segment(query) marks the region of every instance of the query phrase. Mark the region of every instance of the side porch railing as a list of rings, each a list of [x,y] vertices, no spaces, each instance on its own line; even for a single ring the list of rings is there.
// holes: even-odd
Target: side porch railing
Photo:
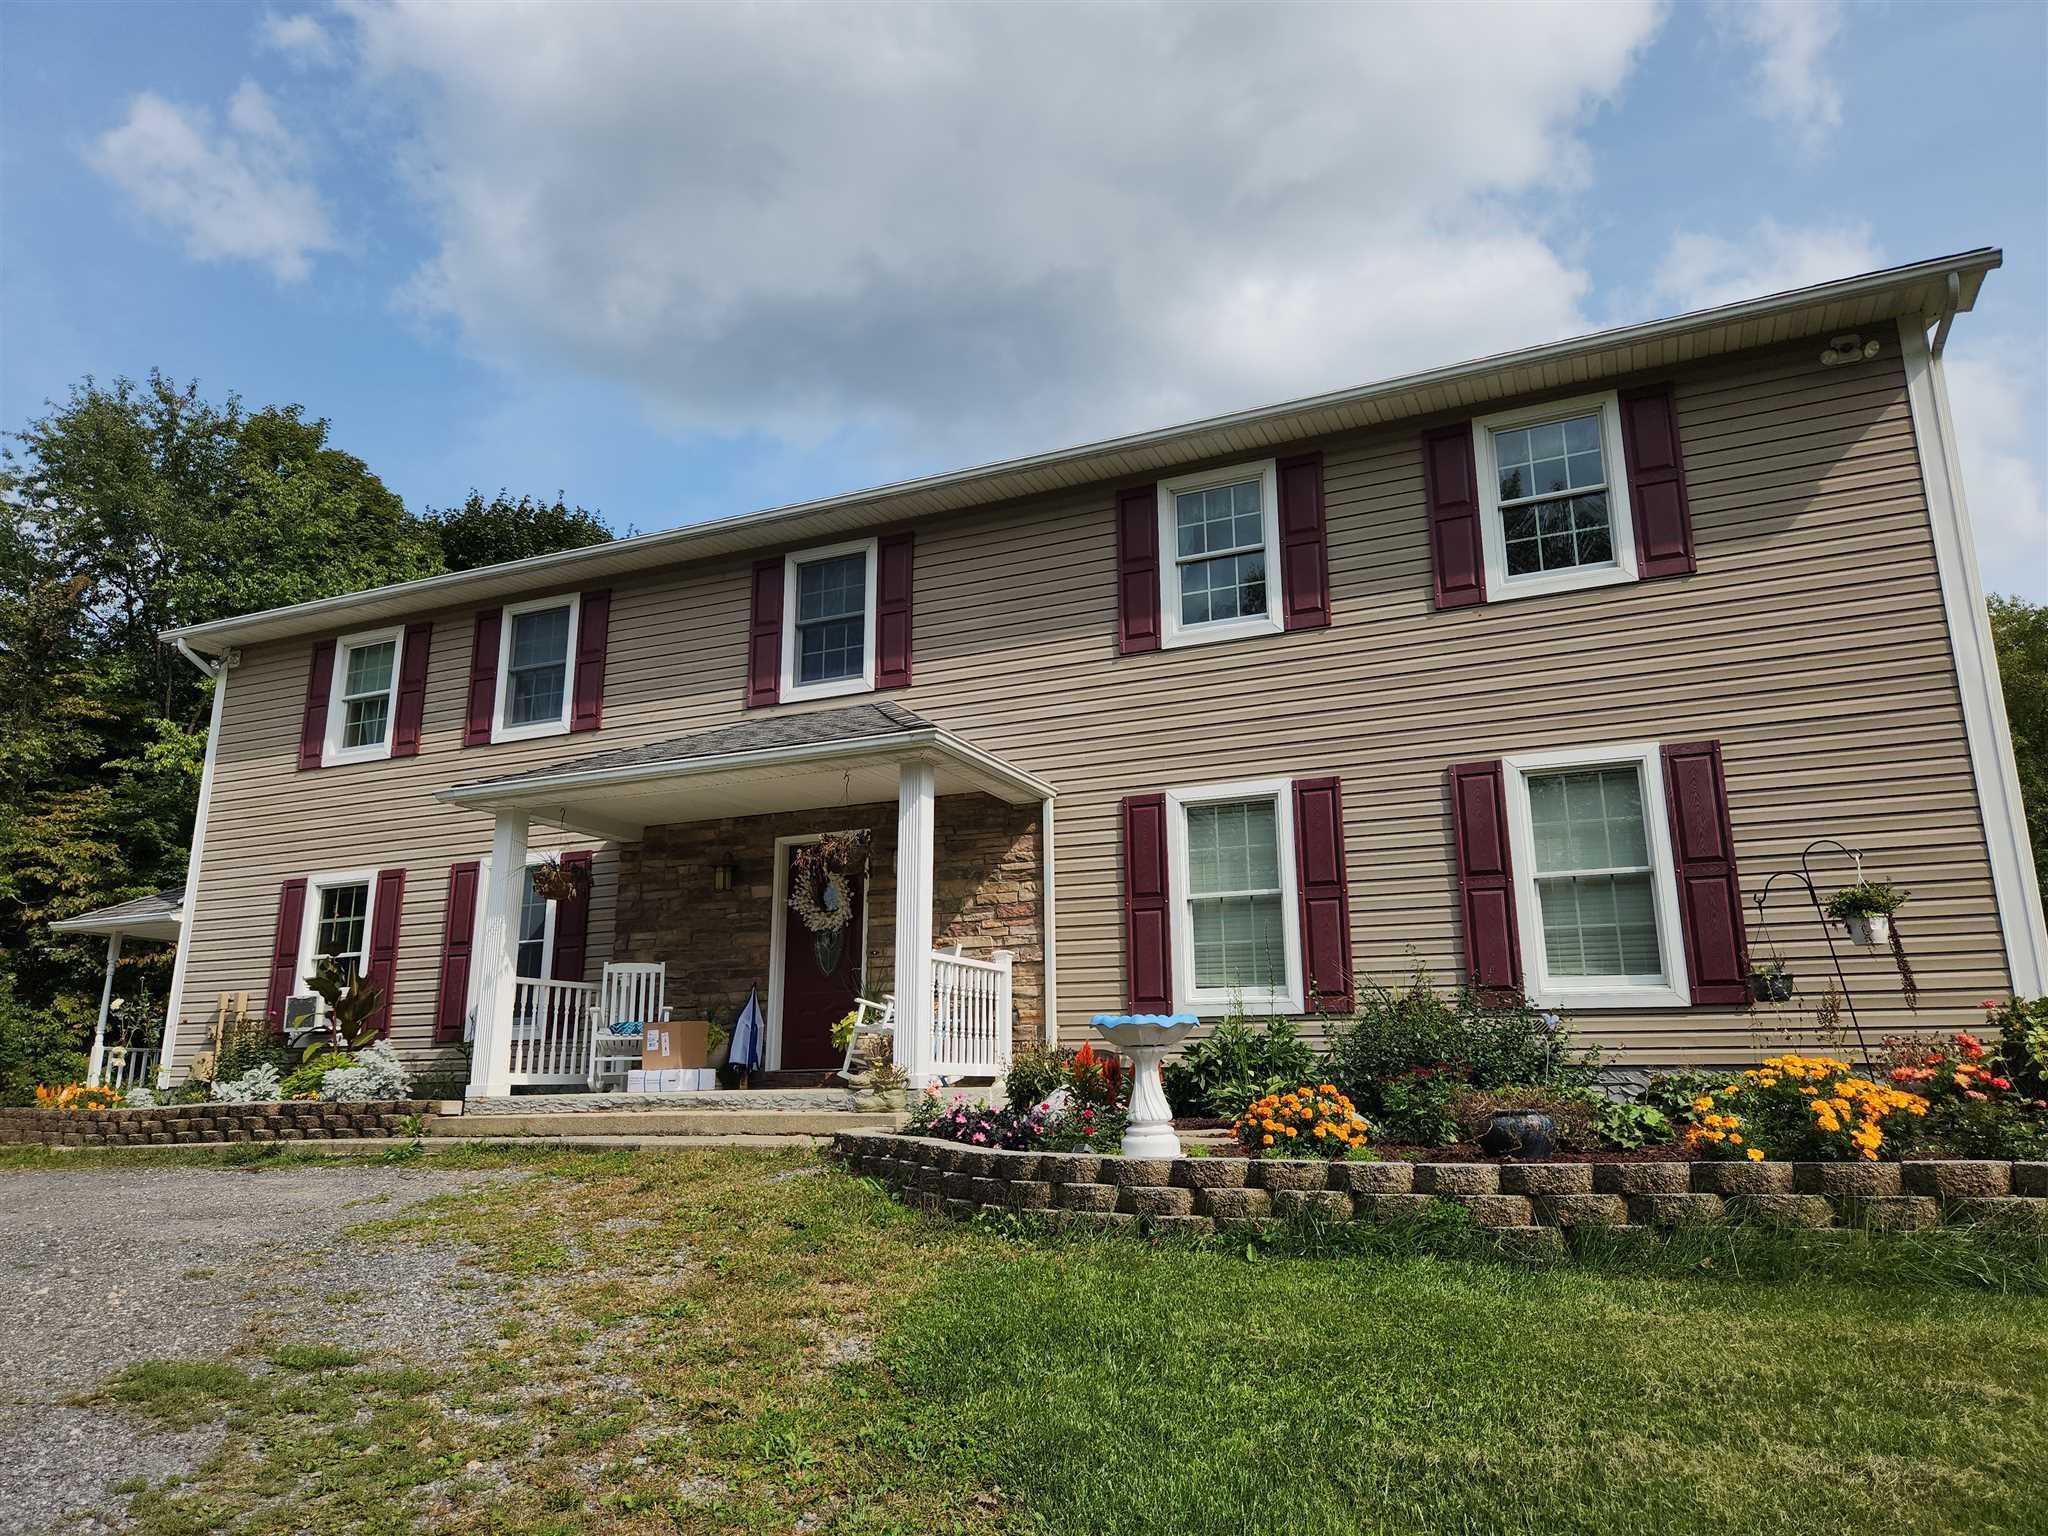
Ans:
[[[971,958],[950,950],[933,953],[932,1073],[945,1078],[988,1077],[999,1079],[1009,1070],[1013,956],[999,949],[987,960]]]
[[[516,984],[510,1045],[511,1053],[510,1083],[517,1085],[581,1085],[587,1082],[591,1064],[593,1009],[598,1000],[599,984],[588,982],[521,979]]]

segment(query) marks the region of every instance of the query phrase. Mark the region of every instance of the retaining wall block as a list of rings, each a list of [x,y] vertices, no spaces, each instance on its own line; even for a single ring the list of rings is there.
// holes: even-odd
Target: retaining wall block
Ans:
[[[1908,1161],[1900,1165],[1903,1192],[1947,1200],[2005,1196],[2011,1191],[2011,1164],[2001,1161],[1982,1160],[1978,1161]]]
[[[1272,1192],[1321,1190],[1327,1186],[1330,1165],[1320,1160],[1260,1160],[1256,1165],[1256,1177],[1260,1186]]]
[[[971,1200],[956,1198],[946,1198],[943,1207],[945,1215],[950,1219],[957,1221],[970,1220],[978,1209],[977,1203]]]
[[[1781,1229],[1819,1229],[1834,1226],[1836,1213],[1833,1203],[1823,1196],[1783,1193],[1734,1195],[1726,1199],[1726,1211],[1730,1220],[1750,1225]]]
[[[1979,1224],[2007,1231],[2034,1233],[2048,1231],[2048,1202],[2021,1196],[1981,1196],[1960,1198],[1946,1203],[1943,1208],[1943,1221],[1958,1224]]]
[[[1458,1194],[1436,1197],[1453,1201],[1467,1209],[1475,1225],[1485,1228],[1535,1225],[1531,1199],[1523,1195],[1482,1194]]]
[[[1594,1164],[1594,1187],[1597,1192],[1620,1194],[1624,1196],[1682,1194],[1692,1192],[1691,1164],[1687,1162],[1626,1162]]]
[[[1352,1219],[1354,1212],[1353,1197],[1343,1191],[1312,1189],[1284,1189],[1272,1193],[1272,1208],[1275,1216],[1283,1220],[1309,1218],[1332,1222],[1345,1222]]]
[[[1630,1223],[1651,1227],[1668,1227],[1718,1224],[1726,1219],[1722,1196],[1711,1194],[1676,1193],[1654,1193],[1624,1196]]]
[[[1418,1193],[1444,1195],[1489,1195],[1499,1192],[1499,1170],[1491,1164],[1425,1164],[1414,1165],[1413,1189]]]
[[[1115,1185],[1070,1183],[1059,1186],[1057,1200],[1059,1206],[1066,1210],[1105,1212],[1116,1210],[1119,1192]]]
[[[1172,1176],[1172,1160],[1160,1158],[1106,1158],[1104,1162],[1103,1176],[1105,1181],[1123,1187],[1161,1187],[1170,1185]]]
[[[2016,1162],[2011,1165],[2011,1189],[2013,1194],[2037,1198],[2048,1198],[2048,1162]]]
[[[1249,1160],[1238,1158],[1215,1158],[1177,1159],[1173,1165],[1173,1181],[1176,1185],[1197,1190],[1246,1187],[1250,1180],[1251,1166]]]
[[[1343,1189],[1355,1196],[1371,1194],[1409,1194],[1413,1187],[1413,1165],[1399,1161],[1373,1162],[1344,1160],[1331,1163],[1328,1176],[1331,1187]]]
[[[1272,1197],[1266,1190],[1258,1188],[1226,1188],[1197,1190],[1196,1209],[1220,1222],[1234,1222],[1266,1219],[1270,1215]]]
[[[1702,1160],[1691,1164],[1693,1192],[1733,1196],[1771,1196],[1792,1193],[1793,1165],[1784,1162],[1712,1161]]]
[[[1194,1208],[1194,1190],[1171,1186],[1139,1186],[1123,1185],[1118,1208],[1137,1215],[1150,1217],[1191,1215]]]
[[[1627,1207],[1624,1197],[1610,1194],[1577,1193],[1573,1194],[1544,1194],[1533,1197],[1538,1222],[1561,1227],[1622,1225],[1627,1221]]]
[[[1893,1197],[1901,1193],[1900,1165],[1891,1163],[1860,1161],[1852,1163],[1799,1163],[1794,1165],[1794,1191],[1798,1193],[1848,1197]]]
[[[1041,1155],[1040,1177],[1056,1184],[1093,1184],[1101,1181],[1100,1174],[1104,1158],[1093,1154],[1058,1153]]]
[[[1498,1171],[1499,1187],[1505,1193],[1538,1196],[1561,1196],[1590,1195],[1593,1191],[1593,1164],[1516,1164],[1501,1166]]]
[[[1016,1209],[1042,1209],[1051,1206],[1054,1186],[1047,1182],[1038,1180],[1012,1180],[1007,1185],[1007,1204]]]

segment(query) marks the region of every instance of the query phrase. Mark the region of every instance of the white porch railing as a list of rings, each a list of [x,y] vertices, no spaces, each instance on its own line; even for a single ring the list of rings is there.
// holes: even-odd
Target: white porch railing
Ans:
[[[931,1072],[944,1078],[983,1077],[1001,1078],[1009,1067],[1012,1002],[1012,954],[998,950],[987,961],[943,951],[933,953],[933,992]]]
[[[96,1074],[88,1085],[107,1087],[125,1092],[133,1088],[152,1085],[158,1065],[160,1047],[137,1042],[131,1045],[114,1044],[106,1046]]]
[[[590,1069],[592,1045],[592,1009],[598,998],[597,983],[525,979],[516,983],[510,1043],[510,1082],[514,1084],[585,1085]]]

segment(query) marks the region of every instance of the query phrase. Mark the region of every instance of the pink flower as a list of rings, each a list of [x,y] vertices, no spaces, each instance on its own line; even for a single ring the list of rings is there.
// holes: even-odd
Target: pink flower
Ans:
[[[1995,1010],[1998,1005],[1995,1001],[1987,999],[1980,1003],[1980,1008],[1987,1010]]]
[[[1979,1091],[1973,1089],[1966,1091],[1964,1096],[1969,1100],[1978,1101],[1984,1101],[1987,1097],[1985,1094]]]

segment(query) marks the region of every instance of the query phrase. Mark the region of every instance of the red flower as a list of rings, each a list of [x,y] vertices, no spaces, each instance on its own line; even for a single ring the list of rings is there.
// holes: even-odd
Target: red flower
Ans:
[[[2002,1077],[1995,1077],[1988,1080],[1991,1086],[2002,1091],[2009,1091],[2012,1085],[2009,1079]]]

